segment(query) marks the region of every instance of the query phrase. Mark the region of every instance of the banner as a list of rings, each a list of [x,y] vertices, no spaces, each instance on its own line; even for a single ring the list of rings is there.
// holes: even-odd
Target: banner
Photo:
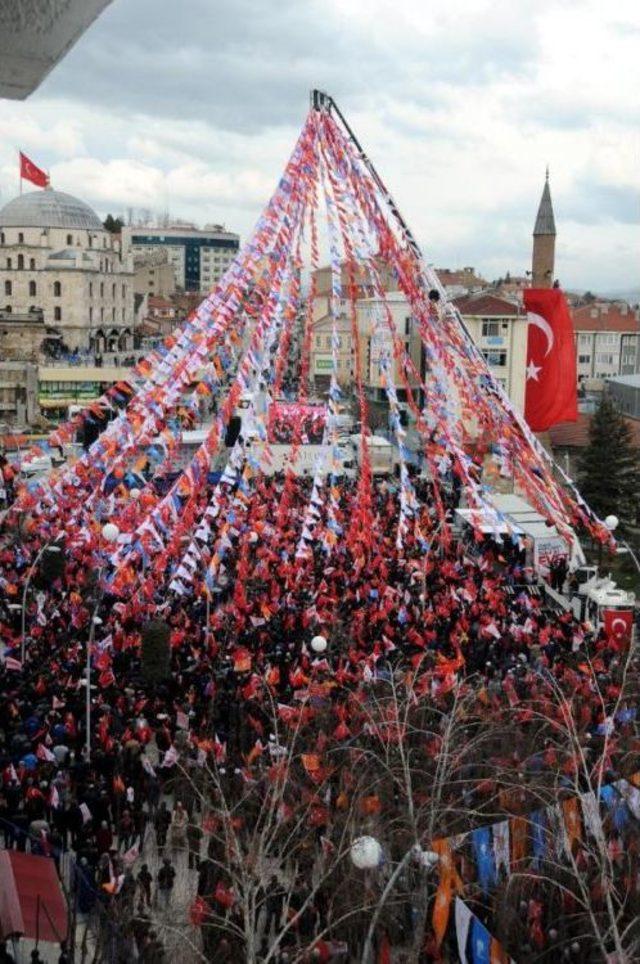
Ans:
[[[560,422],[577,420],[577,387],[576,356],[573,325],[564,293],[559,289],[524,289],[524,301],[529,326],[528,333],[525,402],[525,417],[532,430],[536,432],[543,431]]]
[[[274,444],[292,444],[298,436],[302,444],[320,444],[323,440],[326,418],[326,408],[322,405],[294,403],[274,402],[269,408],[268,433],[268,442]]]

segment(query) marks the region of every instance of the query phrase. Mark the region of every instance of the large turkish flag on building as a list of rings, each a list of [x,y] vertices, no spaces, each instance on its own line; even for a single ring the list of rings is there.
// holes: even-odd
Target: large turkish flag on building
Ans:
[[[526,382],[525,389],[525,417],[533,431],[542,431],[559,422],[577,421],[577,374],[573,326],[565,296],[560,289],[524,289],[524,304],[527,311],[528,328]]]
[[[603,619],[605,631],[610,638],[613,638],[620,642],[631,643],[633,624],[633,610],[603,610]]]
[[[20,152],[20,177],[29,181],[40,187],[47,187],[49,183],[49,178],[47,174],[33,163],[24,153]]]

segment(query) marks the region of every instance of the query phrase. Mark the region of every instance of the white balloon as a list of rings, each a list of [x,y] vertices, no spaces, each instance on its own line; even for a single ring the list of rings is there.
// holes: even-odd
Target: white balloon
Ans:
[[[351,846],[350,853],[351,859],[355,867],[362,870],[375,868],[381,863],[383,855],[382,847],[378,841],[372,836],[365,835],[355,839]]]
[[[618,517],[612,514],[607,516],[604,520],[604,526],[611,531],[615,530],[618,527],[619,521]]]
[[[106,523],[102,529],[102,535],[104,539],[108,542],[115,542],[117,539],[120,533],[118,526],[113,523]]]
[[[326,651],[327,647],[327,641],[325,637],[321,635],[317,635],[312,638],[311,643],[311,647],[315,653],[320,653]]]

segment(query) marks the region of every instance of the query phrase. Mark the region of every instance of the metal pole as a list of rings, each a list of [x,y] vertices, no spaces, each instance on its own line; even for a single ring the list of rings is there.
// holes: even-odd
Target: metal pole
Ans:
[[[211,599],[211,595],[208,585],[206,591],[206,616],[205,639],[205,645],[207,649],[209,644],[210,624],[210,615]]]
[[[44,545],[38,553],[28,572],[24,587],[22,598],[21,629],[21,662],[24,664],[26,653],[26,608],[28,591],[32,577],[45,550],[51,546],[52,541]]]
[[[102,599],[103,593],[100,587],[100,582],[104,566],[98,570],[98,596],[92,616],[87,643],[86,660],[86,683],[85,706],[85,736],[86,762],[90,764],[91,748],[91,661],[93,644],[95,632],[95,622]]]
[[[373,914],[366,937],[361,960],[363,964],[369,964],[372,959],[373,942],[376,926],[381,912],[398,878],[408,862],[412,854],[412,849],[410,849],[401,860],[388,882],[382,894]]]

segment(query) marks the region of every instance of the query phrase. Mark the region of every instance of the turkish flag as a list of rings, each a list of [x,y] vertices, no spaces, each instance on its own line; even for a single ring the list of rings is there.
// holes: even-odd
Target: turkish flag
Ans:
[[[603,610],[603,618],[605,631],[609,637],[621,642],[630,643],[633,626],[633,610]]]
[[[525,390],[525,418],[534,432],[544,431],[556,423],[577,420],[577,376],[573,326],[565,296],[560,289],[524,289],[524,304],[527,311],[528,329],[526,381]]]
[[[43,188],[49,186],[49,178],[47,174],[33,163],[24,153],[20,152],[20,177],[29,181]]]

